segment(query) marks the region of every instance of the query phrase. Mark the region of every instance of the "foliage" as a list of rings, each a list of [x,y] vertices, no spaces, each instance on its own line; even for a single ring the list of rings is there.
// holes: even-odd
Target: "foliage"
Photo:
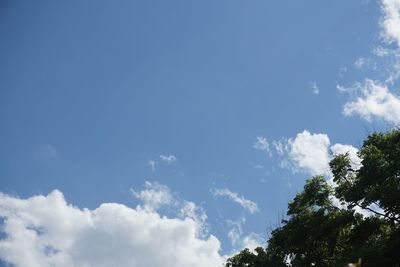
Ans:
[[[259,247],[255,249],[255,253],[252,252],[248,249],[247,248],[242,251],[238,254],[228,259],[228,261],[226,265],[226,267],[243,267],[247,266],[262,267],[268,267],[272,265],[266,265],[267,261],[268,262],[265,251],[263,248]]]
[[[257,248],[254,253],[246,249],[228,260],[225,267],[236,267],[247,266],[251,267],[288,266],[300,267],[305,266],[343,266],[347,263],[356,261],[361,256],[364,266],[400,266],[400,260],[400,130],[394,130],[386,133],[374,133],[365,140],[359,152],[363,164],[359,170],[353,169],[348,154],[336,156],[330,163],[331,170],[333,175],[334,186],[321,176],[316,176],[306,181],[304,188],[288,205],[287,219],[283,220],[281,226],[272,231],[267,248]],[[363,216],[366,212],[370,215]]]
[[[331,168],[334,175],[334,180],[338,185],[336,192],[336,196],[350,204],[350,207],[358,206],[368,210],[370,205],[376,205],[383,209],[381,215],[394,222],[400,223],[400,130],[385,133],[375,133],[368,137],[359,153],[362,160],[362,167],[356,172],[350,168],[350,161],[346,155],[341,155],[332,160],[331,164]]]

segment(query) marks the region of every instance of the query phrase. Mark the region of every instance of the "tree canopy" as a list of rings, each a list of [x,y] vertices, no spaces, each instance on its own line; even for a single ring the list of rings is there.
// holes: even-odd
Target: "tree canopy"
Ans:
[[[297,194],[288,205],[287,217],[282,222],[281,226],[272,231],[268,244],[266,248],[258,248],[253,252],[247,249],[232,257],[227,260],[226,267],[269,267],[292,266],[296,267],[309,266],[324,266],[329,267],[343,266],[350,262],[355,262],[358,258],[362,258],[363,266],[400,266],[400,130],[394,130],[384,133],[374,133],[368,136],[358,153],[363,165],[358,169],[353,168],[348,154],[337,155],[330,163],[331,170],[333,175],[333,182],[328,182],[324,176],[316,176],[306,181],[303,191]]]

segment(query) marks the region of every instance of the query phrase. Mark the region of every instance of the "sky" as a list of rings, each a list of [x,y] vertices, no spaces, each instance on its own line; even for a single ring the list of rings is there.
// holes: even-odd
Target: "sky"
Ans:
[[[306,180],[314,175],[323,175],[330,181],[329,161],[334,155],[348,152],[355,168],[362,165],[356,153],[369,133],[388,130],[400,126],[400,0],[276,1],[203,0],[97,1],[19,1],[3,0],[0,7],[0,266],[32,267],[97,266],[155,266],[171,267],[186,266],[220,266],[224,259],[246,247],[266,246],[269,233],[285,217],[287,204],[303,187]]]

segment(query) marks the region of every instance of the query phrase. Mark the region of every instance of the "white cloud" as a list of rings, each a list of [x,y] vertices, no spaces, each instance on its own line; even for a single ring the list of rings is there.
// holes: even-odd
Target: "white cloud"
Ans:
[[[228,237],[231,242],[232,247],[234,247],[232,254],[233,255],[237,254],[242,250],[246,248],[253,250],[258,247],[265,247],[265,243],[259,234],[253,232],[247,235],[243,235],[243,227],[246,222],[246,217],[241,217],[236,220],[227,220],[227,225],[229,228]]]
[[[339,92],[348,92],[348,88],[342,85],[338,84],[337,83],[336,88]]]
[[[283,156],[288,150],[288,146],[287,141],[286,139],[283,139],[279,141],[274,140],[273,143],[272,141],[273,146],[278,154],[279,156]]]
[[[348,71],[347,67],[341,67],[339,70],[338,75],[341,77],[343,77],[346,72]]]
[[[330,143],[328,136],[325,134],[312,134],[306,130],[301,133],[297,134],[296,139],[289,139],[288,142],[290,149],[288,153],[288,156],[291,162],[294,163],[295,169],[300,169],[310,173],[311,175],[324,174],[329,173],[329,155],[328,150]]]
[[[313,93],[317,95],[320,93],[320,90],[316,82],[315,81],[311,81],[310,80],[309,85]]]
[[[167,186],[160,184],[156,182],[150,182],[146,181],[144,187],[141,191],[136,191],[132,189],[131,190],[133,197],[138,199],[143,203],[137,207],[140,208],[151,211],[158,211],[162,208],[165,208],[171,212],[172,211],[173,215],[183,219],[184,218],[190,218],[197,222],[198,232],[203,236],[208,233],[208,225],[206,222],[207,217],[206,213],[203,208],[198,206],[193,202],[181,199],[174,195]]]
[[[255,149],[265,151],[271,156],[271,153],[270,146],[266,138],[260,136],[255,139],[257,139],[255,143],[254,142],[254,147]]]
[[[172,154],[168,156],[164,155],[160,155],[160,159],[168,164],[171,164],[177,161],[177,158],[173,155]]]
[[[349,102],[344,105],[343,113],[347,116],[350,116],[356,114],[369,121],[371,121],[374,117],[383,119],[389,123],[396,125],[400,125],[400,98],[390,92],[386,85],[380,84],[374,81],[367,79],[364,84],[358,84],[358,90],[362,93],[356,100]]]
[[[242,227],[245,222],[246,222],[246,218],[244,217],[242,217],[235,221],[231,220],[227,220],[227,221],[228,226],[230,229],[228,233],[228,238],[230,239],[232,246],[236,246],[242,243],[241,236],[242,238],[243,231]]]
[[[305,130],[302,132],[297,134],[294,139],[291,138],[286,141],[275,142],[275,148],[280,156],[282,157],[281,163],[281,167],[287,168],[295,172],[303,171],[311,175],[323,175],[330,176],[332,175],[330,170],[329,163],[335,155],[349,153],[349,158],[351,162],[353,169],[359,169],[361,166],[361,159],[357,156],[358,149],[350,145],[338,144],[330,145],[331,143],[329,137],[325,134],[315,134]]]
[[[364,67],[365,63],[366,63],[364,58],[361,57],[357,59],[354,63],[355,67],[359,69],[362,69]]]
[[[168,187],[157,183],[153,183],[146,181],[144,190],[138,192],[132,189],[131,190],[133,196],[139,199],[143,202],[143,206],[145,209],[156,210],[165,205],[171,205],[174,199]]]
[[[156,168],[155,170],[156,165],[156,161],[152,160],[148,160],[148,164],[153,172],[155,172]]]
[[[44,144],[40,146],[39,150],[42,157],[49,159],[56,159],[58,158],[58,154],[56,150],[53,145],[48,144]]]
[[[255,233],[250,233],[250,234],[244,237],[242,243],[242,247],[244,248],[248,248],[251,250],[253,250],[258,247],[264,247],[266,246],[266,242],[261,238],[261,236]]]
[[[372,57],[366,59],[362,57],[358,58],[354,63],[357,68],[368,68],[374,71],[375,78],[382,82],[375,81],[367,78],[364,83],[356,83],[350,88],[346,88],[342,86],[337,87],[340,91],[349,92],[355,99],[350,100],[344,106],[343,112],[346,116],[357,115],[371,122],[373,118],[380,118],[387,122],[396,126],[400,125],[400,98],[388,86],[395,84],[400,77],[400,0],[383,0],[378,2],[380,2],[382,13],[382,17],[380,21],[380,34],[383,41],[374,48]]]
[[[264,137],[257,137],[257,141],[254,144],[254,148],[260,150],[264,150],[269,149],[269,145],[266,138]]]
[[[381,26],[383,30],[382,34],[386,41],[391,42],[396,42],[399,47],[400,43],[400,0],[383,0],[382,3],[382,7],[384,15],[383,19],[381,22]]]
[[[217,196],[226,197],[238,204],[248,211],[253,214],[254,213],[258,211],[259,211],[257,203],[253,202],[254,201],[249,200],[235,192],[233,192],[226,188],[222,188],[220,189],[215,189],[211,191],[214,196]]]
[[[197,233],[198,223],[189,217],[181,218],[167,218],[152,210],[139,207],[131,208],[124,205],[113,203],[105,203],[93,210],[77,208],[67,203],[60,191],[56,190],[46,196],[41,195],[25,199],[20,199],[0,193],[0,216],[4,219],[2,230],[6,237],[0,240],[0,258],[4,261],[18,267],[111,267],[115,266],[124,267],[139,267],[152,266],[156,267],[209,266],[220,266],[225,259],[219,253],[220,243],[216,237],[200,238]]]
[[[382,7],[383,17],[380,24],[381,28],[381,34],[383,38],[386,43],[395,43],[395,48],[388,46],[383,48],[379,47],[374,51],[376,55],[382,57],[386,57],[385,63],[390,66],[388,67],[385,66],[388,77],[386,78],[385,83],[392,84],[400,78],[400,0],[382,0]]]
[[[390,72],[388,77],[385,81],[385,83],[390,84],[392,84],[396,82],[400,77],[400,61],[395,61],[392,66],[392,70]]]
[[[348,153],[351,164],[351,166],[353,170],[357,170],[361,168],[362,165],[361,160],[358,155],[358,149],[350,145],[336,144],[330,147],[330,148],[333,155],[334,156],[341,154],[344,154]]]
[[[379,57],[382,57],[387,56],[393,53],[392,52],[390,49],[389,49],[385,47],[379,46],[378,46],[374,48],[372,52],[373,52],[373,54]]]
[[[182,218],[188,218],[193,219],[196,223],[196,228],[197,234],[198,232],[201,237],[205,237],[208,233],[208,231],[209,225],[206,223],[207,217],[206,213],[204,209],[198,206],[193,202],[189,201],[183,201],[179,210],[179,217]]]
[[[261,165],[257,164],[253,166],[255,167],[253,168],[257,169],[261,169],[265,168]]]

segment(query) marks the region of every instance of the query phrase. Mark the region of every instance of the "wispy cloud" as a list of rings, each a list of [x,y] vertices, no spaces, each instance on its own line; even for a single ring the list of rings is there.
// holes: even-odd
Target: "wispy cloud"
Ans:
[[[166,156],[168,155],[161,155],[159,156],[161,160],[162,161],[168,164],[173,164],[171,163],[177,162],[177,158],[174,155],[170,154],[171,155]]]
[[[237,253],[245,248],[252,250],[257,247],[261,247],[265,246],[261,236],[253,232],[245,236],[243,231],[244,225],[247,221],[245,217],[240,217],[236,220],[227,220],[226,222],[229,229],[227,235],[230,241],[232,246],[238,251],[232,254]]]
[[[147,181],[145,183],[145,189],[138,191],[131,189],[132,194],[134,198],[140,199],[143,203],[144,208],[152,210],[156,210],[162,206],[172,204],[174,199],[168,187],[155,182],[156,183],[152,183]]]
[[[258,136],[257,138],[256,136],[256,140],[253,146],[255,149],[259,150],[264,151],[270,156],[272,156],[270,147],[269,143],[266,138],[262,136]]]
[[[228,233],[228,238],[230,239],[232,246],[237,246],[241,239],[243,232],[243,225],[246,221],[246,218],[244,217],[240,217],[239,219],[234,221],[232,220],[228,220],[226,221],[228,226],[230,229]]]
[[[147,162],[153,172],[155,172],[156,168],[156,161],[152,160],[148,160],[148,162]]]
[[[366,63],[364,58],[362,57],[358,58],[354,63],[354,66],[359,69],[362,69],[364,67],[365,63]]]
[[[309,86],[311,89],[313,94],[314,94],[318,95],[320,92],[320,90],[316,82],[315,81],[311,81],[309,82]]]
[[[260,136],[255,139],[257,139],[255,143],[254,144],[254,148],[260,150],[269,150],[269,144],[266,138],[264,137],[260,137]]]
[[[226,188],[216,188],[212,190],[211,191],[214,196],[222,197],[226,197],[232,201],[238,204],[248,211],[253,214],[254,213],[258,211],[259,211],[258,204],[253,201],[249,200],[235,192],[233,192]]]
[[[54,146],[53,146],[49,144],[42,144],[39,148],[39,153],[40,153],[42,157],[50,159],[56,159],[58,158],[58,154]]]
[[[341,77],[343,77],[348,70],[348,68],[346,67],[341,67],[339,70],[338,75]]]
[[[152,182],[146,181],[143,189],[139,190],[131,189],[132,196],[137,199],[141,200],[141,204],[137,207],[147,210],[152,211],[158,211],[162,209],[160,208],[165,208],[170,211],[174,215],[180,218],[190,218],[197,222],[199,227],[198,232],[203,235],[208,232],[208,226],[206,223],[207,216],[205,210],[201,207],[197,205],[193,202],[181,199],[175,194],[172,193],[168,186],[161,184],[157,182]]]

